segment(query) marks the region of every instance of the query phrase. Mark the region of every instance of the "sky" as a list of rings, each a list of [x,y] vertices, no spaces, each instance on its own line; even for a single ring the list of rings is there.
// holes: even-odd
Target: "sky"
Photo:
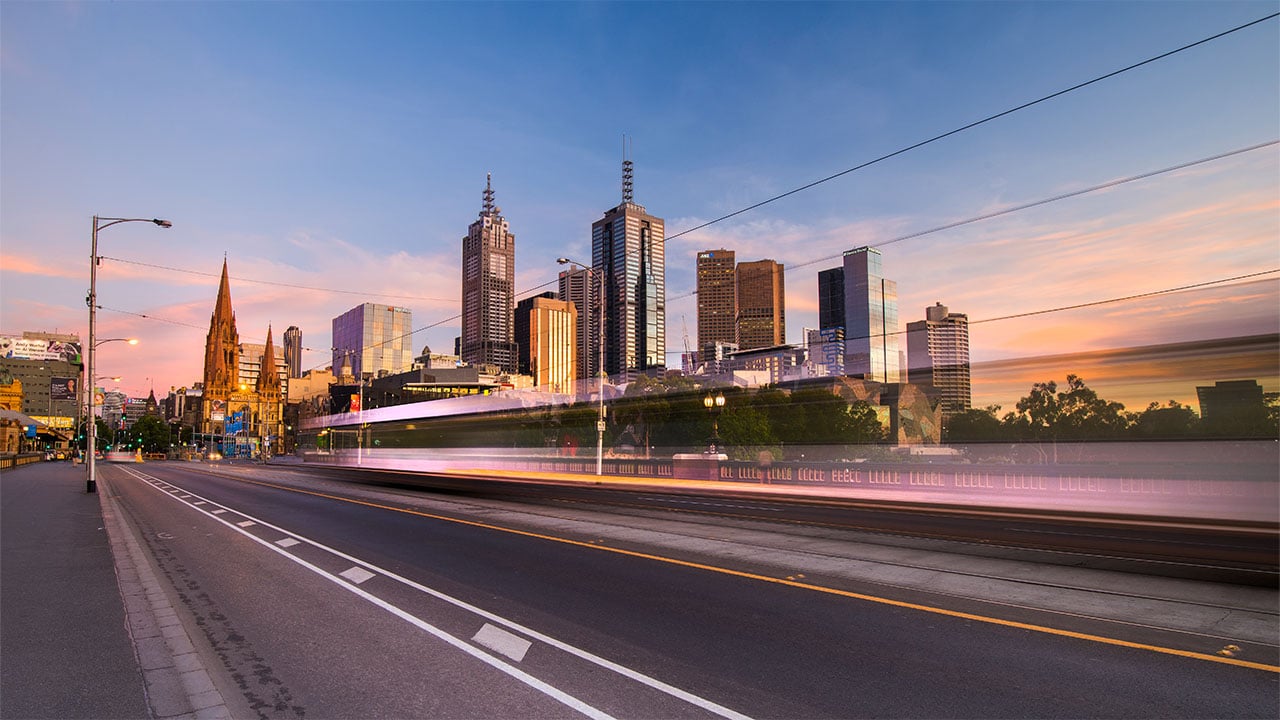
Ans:
[[[702,229],[691,228],[975,122],[1278,12],[1280,2],[936,3],[515,3],[15,2],[0,3],[0,336],[29,330],[86,334],[92,216],[166,218],[173,228],[126,222],[99,233],[98,338],[137,337],[140,344],[109,343],[98,348],[98,374],[122,375],[119,388],[135,396],[201,380],[204,340],[225,259],[241,341],[260,342],[294,324],[303,330],[304,369],[329,365],[331,319],[366,301],[410,308],[416,348],[450,353],[459,330],[461,240],[481,209],[486,173],[515,236],[519,296],[550,288],[561,256],[590,259],[590,225],[621,200],[622,136],[630,136],[636,201],[667,222],[667,364],[678,368],[686,328],[696,348],[695,254],[702,249],[733,248],[739,261],[773,259],[786,265],[787,341],[817,324],[817,275],[855,246],[881,247],[884,275],[897,282],[903,326],[937,301],[970,317],[976,406],[1011,405],[1035,383],[1090,367],[1100,393],[1138,410],[1149,400],[1194,402],[1194,384],[1251,376],[1280,390],[1275,365],[1203,367],[1154,398],[1095,360],[1125,348],[1280,333],[1280,19],[1274,18],[891,157]],[[915,238],[907,235],[1262,144],[1259,148]],[[1001,319],[1080,304],[1085,308]]]

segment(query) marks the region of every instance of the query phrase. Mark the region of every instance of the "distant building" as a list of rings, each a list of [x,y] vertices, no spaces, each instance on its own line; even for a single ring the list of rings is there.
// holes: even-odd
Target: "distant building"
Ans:
[[[738,345],[737,328],[738,307],[735,251],[722,249],[701,251],[697,255],[696,278],[697,304],[697,347],[701,348],[719,343]],[[699,358],[704,363],[706,358]]]
[[[813,368],[815,376],[844,376],[844,328],[839,326],[822,329],[806,329],[804,334],[807,344],[807,363]]]
[[[196,442],[208,450],[217,451],[227,455],[251,455],[263,452],[278,454],[283,448],[284,395],[280,377],[287,374],[287,369],[277,361],[270,327],[260,352],[252,343],[242,366],[243,347],[240,342],[231,300],[227,264],[225,259],[218,292],[207,335],[199,419],[195,429]],[[260,372],[263,367],[276,368],[276,372]],[[124,413],[129,414],[130,405],[126,404]]]
[[[0,373],[19,381],[22,389],[19,406],[10,409],[24,414],[46,427],[59,430],[68,437],[77,420],[82,402],[88,404],[82,393],[83,362],[79,337],[75,335],[27,331],[20,336],[0,336]]]
[[[944,421],[953,415],[969,410],[971,406],[971,388],[968,322],[966,314],[949,313],[947,307],[939,303],[926,309],[926,320],[907,323],[908,377],[910,384],[922,387],[938,404]]]
[[[469,226],[467,235],[463,239],[462,266],[462,329],[460,355],[465,362],[473,364],[496,364],[508,372],[515,372],[517,367],[517,350],[513,318],[515,299],[515,237],[495,203],[490,179],[487,175],[482,207],[478,219]]]
[[[350,364],[354,376],[368,379],[383,374],[394,374],[409,369],[413,363],[412,338],[412,313],[409,309],[373,303],[364,303],[333,319],[332,324],[333,349],[331,366],[336,373],[346,360]]]
[[[618,382],[626,382],[636,375],[655,375],[664,372],[666,367],[665,348],[666,324],[665,309],[665,232],[663,219],[649,214],[646,209],[632,201],[632,161],[623,161],[623,188],[621,204],[609,210],[592,225],[592,261],[595,272],[604,274],[606,319],[605,338],[605,371]]]
[[[530,318],[536,299],[556,299],[556,294],[550,291],[546,291],[519,301],[516,305],[514,316],[514,326],[515,332],[513,336],[517,349],[516,364],[516,372],[526,375],[530,374],[532,348],[529,337],[530,333]]]
[[[742,351],[777,346],[785,343],[785,303],[784,266],[772,260],[765,260],[739,263],[736,270],[737,286],[737,342]]]
[[[575,267],[569,270],[561,271],[559,277],[558,299],[573,303],[576,309],[576,334],[575,364],[578,378],[593,378],[599,376],[600,366],[601,316],[599,282],[589,269]]]
[[[528,370],[521,370],[521,375],[531,375],[533,387],[553,392],[572,393],[575,387],[574,381],[578,376],[576,365],[576,348],[577,308],[571,302],[538,296],[528,300],[530,306],[525,312],[525,334],[521,339],[521,345],[528,348]]]
[[[835,328],[845,329],[844,267],[838,267],[818,272],[819,329],[824,330]]]
[[[287,378],[297,378],[302,376],[302,331],[296,326],[289,326],[286,330],[283,337],[283,360],[287,368]]]
[[[1202,420],[1209,422],[1232,418],[1265,407],[1263,388],[1256,380],[1234,380],[1232,381],[1218,381],[1212,386],[1198,386],[1196,390],[1200,407],[1200,413]]]
[[[844,252],[843,272],[845,347],[845,373],[849,376],[885,383],[896,383],[900,381],[900,359],[898,336],[898,314],[896,282],[883,278],[880,252],[874,248],[863,247]]]
[[[240,349],[238,384],[248,387],[256,387],[262,371],[263,363],[267,348],[266,344],[242,343]],[[289,377],[289,369],[284,358],[275,353],[275,356],[275,371],[286,396]],[[269,338],[271,331],[270,326],[268,332]]]

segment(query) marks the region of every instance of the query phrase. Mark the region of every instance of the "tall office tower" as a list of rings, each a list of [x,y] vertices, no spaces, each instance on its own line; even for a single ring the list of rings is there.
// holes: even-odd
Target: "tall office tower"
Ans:
[[[535,388],[555,392],[570,393],[574,391],[575,379],[578,374],[576,366],[576,343],[577,309],[572,302],[537,296],[529,299],[527,322],[523,324],[527,333],[521,340],[521,345],[528,348],[529,358],[529,374],[533,375]]]
[[[697,347],[701,348],[718,343],[728,343],[737,344],[737,316],[738,308],[735,252],[724,249],[701,251],[697,254],[696,276],[697,308]],[[708,358],[700,358],[705,363]]]
[[[741,351],[775,346],[785,344],[785,309],[784,266],[772,260],[739,263],[737,267],[737,320],[738,342]]]
[[[411,369],[414,357],[412,346],[412,314],[409,309],[372,303],[364,303],[332,319],[332,367],[336,376],[345,361],[349,363],[354,377],[368,379],[384,374],[393,374]]]
[[[574,269],[560,272],[558,299],[573,303],[576,309],[576,345],[575,364],[578,378],[593,378],[598,376],[600,368],[599,348],[601,319],[599,314],[601,311],[598,282],[589,269],[573,267]]]
[[[491,176],[487,175],[482,207],[478,219],[469,226],[467,236],[463,239],[462,328],[460,353],[462,360],[474,365],[485,364],[497,365],[505,372],[517,372],[517,349],[514,337],[514,322],[515,236],[510,232],[508,223],[494,203],[494,194],[491,187]]]
[[[283,357],[288,370],[288,378],[294,378],[301,377],[302,334],[300,329],[296,326],[291,326],[286,329],[283,338]]]
[[[882,276],[880,252],[867,246],[844,252],[843,263],[845,309],[845,372],[850,376],[886,383],[900,383],[900,359],[898,345],[898,316],[896,282],[886,279]]]
[[[263,363],[267,348],[266,344],[241,343],[238,370],[238,384],[247,387],[256,387],[262,374]],[[287,393],[288,377],[289,371],[284,359],[276,353],[273,345],[273,355],[276,368],[275,374],[280,382],[283,392]],[[269,336],[271,331],[269,326]]]
[[[937,398],[944,421],[953,415],[969,410],[971,406],[971,390],[968,322],[966,314],[949,313],[947,307],[939,303],[926,309],[926,320],[907,323],[908,371],[908,382],[923,386],[930,395]]]
[[[825,330],[833,328],[839,328],[844,330],[845,324],[844,267],[838,267],[818,272],[819,329]]]
[[[618,382],[625,382],[638,375],[656,373],[665,370],[665,241],[664,220],[647,213],[646,209],[632,201],[632,161],[624,158],[622,203],[608,211],[592,225],[593,269],[605,277],[605,371]]]
[[[529,343],[530,316],[536,299],[555,299],[555,292],[546,291],[519,301],[516,305],[513,318],[514,328],[514,333],[513,337],[517,347],[516,364],[516,372],[521,375],[530,375],[530,354],[532,349]]]

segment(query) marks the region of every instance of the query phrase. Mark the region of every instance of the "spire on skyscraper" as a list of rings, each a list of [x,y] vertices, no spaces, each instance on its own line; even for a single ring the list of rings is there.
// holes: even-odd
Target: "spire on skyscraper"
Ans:
[[[623,138],[623,166],[622,189],[622,202],[625,204],[633,203],[633,164],[629,157],[629,150],[630,140],[624,133]]]
[[[494,194],[491,185],[491,173],[486,173],[486,187],[483,196],[483,205],[480,217],[492,216],[500,213],[500,209],[494,204]]]

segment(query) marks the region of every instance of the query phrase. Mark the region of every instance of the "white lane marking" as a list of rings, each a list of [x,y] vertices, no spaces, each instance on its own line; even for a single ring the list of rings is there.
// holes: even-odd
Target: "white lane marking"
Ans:
[[[227,527],[321,577],[471,656],[543,693],[585,716],[598,720],[615,720],[612,716],[502,660],[434,626],[398,607],[341,579],[337,576],[233,525],[227,521],[219,519]],[[323,545],[307,540],[308,544],[324,549]],[[336,550],[329,550],[335,555],[344,556]],[[268,523],[261,523],[266,526],[275,528]]]
[[[286,538],[276,541],[276,545],[286,548],[296,545],[300,544],[299,540],[292,538]]]
[[[367,567],[381,575],[401,583],[413,589],[473,613],[487,620],[549,645],[557,649],[720,716],[734,720],[750,720],[750,717],[647,675],[566,643],[466,602],[335,549],[262,520],[255,518],[262,526],[284,533],[296,535],[301,541],[335,556]],[[473,647],[397,608],[388,604],[358,588],[338,580],[327,572],[276,547],[270,548],[294,561],[327,577],[358,595],[370,598],[372,602],[416,625],[420,623],[433,634],[439,632],[450,638],[450,644],[457,642],[470,653]],[[242,530],[235,530],[264,545],[270,544]],[[476,650],[481,655],[505,666],[502,661]],[[512,672],[524,675],[523,671],[511,667]],[[243,517],[253,517],[246,513],[238,512]],[[534,682],[542,682],[529,676]],[[552,688],[557,694],[562,691]]]
[[[228,511],[224,510],[226,509],[219,509],[211,511],[211,514],[218,515],[222,514]]]
[[[208,504],[204,501],[203,500],[192,503],[196,506],[202,506]]]
[[[472,639],[476,642],[512,659],[517,662],[522,661],[532,643],[509,632],[486,622]]]
[[[236,523],[238,527],[245,528],[253,526],[258,524],[251,520],[247,520],[242,522]]]
[[[359,567],[353,567],[338,574],[345,578],[358,585],[376,576],[375,574]]]

